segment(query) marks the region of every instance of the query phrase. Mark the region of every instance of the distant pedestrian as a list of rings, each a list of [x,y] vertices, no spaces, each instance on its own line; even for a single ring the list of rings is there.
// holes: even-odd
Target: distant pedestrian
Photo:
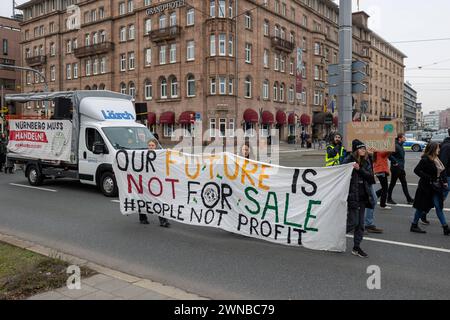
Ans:
[[[335,133],[331,139],[332,142],[326,147],[325,166],[327,167],[340,165],[341,163],[344,159],[344,152],[345,152],[344,148],[342,144],[342,135],[338,133]]]
[[[365,210],[365,230],[369,233],[381,234],[384,231],[381,229],[376,227],[375,223],[374,214],[377,203],[378,196],[375,190],[376,181],[374,175],[373,177],[373,181],[371,181],[370,185],[371,199],[370,197],[371,203],[371,207],[367,207]],[[366,165],[366,170],[370,171],[373,175],[374,170],[374,159],[376,155],[375,150],[369,148],[367,150],[369,154]]]
[[[306,147],[307,139],[307,135],[305,131],[302,131],[301,136],[301,146],[302,148]]]
[[[244,158],[249,159],[255,160],[256,159],[253,152],[252,153],[252,148],[251,148],[249,143],[247,142],[245,142],[241,147],[240,152],[239,150],[239,155]]]
[[[398,204],[392,199],[392,194],[398,180],[400,180],[405,197],[408,204],[413,204],[414,200],[409,193],[408,186],[406,178],[405,165],[405,151],[403,145],[406,140],[404,133],[400,133],[397,137],[395,143],[395,152],[390,155],[389,159],[391,162],[391,179],[388,191],[388,198],[387,203],[394,205]]]
[[[448,129],[448,133],[449,137],[445,138],[441,145],[441,147],[439,157],[446,169],[447,183],[450,184],[450,129]],[[444,193],[444,200],[448,197],[449,191],[450,190],[445,190]]]
[[[373,165],[375,174],[380,182],[382,188],[376,191],[377,198],[380,198],[380,208],[383,210],[391,210],[392,208],[386,205],[388,194],[388,176],[390,175],[389,164],[388,159],[391,153],[389,152],[374,152],[374,161]]]
[[[368,155],[365,144],[357,139],[352,142],[352,153],[346,157],[343,163],[346,164],[355,162],[350,184],[348,200],[347,229],[347,233],[354,231],[354,246],[351,254],[364,258],[369,257],[360,247],[364,234],[364,228],[365,212],[366,208],[372,208],[375,199],[372,199],[372,194],[370,190],[370,185],[375,183],[373,173],[368,162]]]
[[[418,226],[418,221],[434,207],[436,209],[436,213],[443,228],[444,235],[449,236],[450,232],[443,210],[444,196],[444,192],[448,189],[448,185],[446,173],[446,168],[439,158],[439,154],[440,148],[438,143],[434,142],[430,142],[427,146],[421,160],[420,161],[414,170],[415,174],[419,176],[420,178],[413,206],[416,210],[410,231],[416,233],[427,233]]]
[[[157,149],[159,144],[157,140],[155,139],[150,139],[148,142],[148,149],[151,150],[155,150]],[[160,224],[161,227],[166,227],[166,228],[170,227],[170,223],[169,223],[168,219],[158,216]],[[139,217],[139,219],[141,224],[149,224],[148,218],[146,214],[141,214],[140,212]]]

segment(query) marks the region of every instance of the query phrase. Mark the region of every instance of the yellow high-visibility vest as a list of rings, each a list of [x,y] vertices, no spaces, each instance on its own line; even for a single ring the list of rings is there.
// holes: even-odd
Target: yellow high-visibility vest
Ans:
[[[343,157],[344,149],[345,148],[341,147],[341,151],[335,157],[331,158],[328,156],[328,152],[327,152],[326,152],[325,161],[326,167],[337,166],[335,165],[340,165],[340,159]],[[329,148],[335,149],[335,145],[331,145],[327,147],[327,151],[328,151],[328,147]]]

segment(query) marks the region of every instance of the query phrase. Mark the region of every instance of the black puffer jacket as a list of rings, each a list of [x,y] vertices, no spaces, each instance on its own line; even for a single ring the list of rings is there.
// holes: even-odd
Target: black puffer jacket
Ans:
[[[447,182],[446,170],[441,173],[440,177],[437,177],[437,168],[434,162],[427,156],[423,156],[422,158],[414,170],[415,174],[420,177],[418,187],[415,195],[413,207],[427,213],[434,207],[433,197],[436,193],[438,195],[441,207],[442,209],[443,207],[444,198],[443,194],[443,190],[439,191],[435,191],[432,186],[432,183],[440,180],[442,184]]]
[[[373,199],[372,193],[370,188],[372,184],[375,184],[375,180],[373,172],[371,162],[366,162],[359,170],[353,169],[348,199],[348,209],[355,209],[359,208],[361,202],[366,200],[365,207],[373,209],[376,199]],[[356,162],[356,160],[351,153],[346,158],[342,164],[347,164],[351,163]],[[360,199],[361,194],[366,194],[366,199]]]

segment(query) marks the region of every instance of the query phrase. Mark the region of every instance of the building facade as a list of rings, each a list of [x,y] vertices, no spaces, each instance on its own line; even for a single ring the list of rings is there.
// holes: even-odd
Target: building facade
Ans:
[[[0,53],[0,64],[11,66],[20,66],[22,63],[20,43],[21,39],[19,21],[4,17],[0,17],[0,40],[2,45]],[[0,68],[0,94],[10,94],[19,93],[21,88],[21,72],[10,70]],[[15,113],[15,109],[13,105],[8,105],[0,103],[0,108],[4,107],[4,109],[0,110],[0,114],[3,116],[10,113]],[[5,100],[1,100],[2,103]]]
[[[246,130],[252,135],[269,135],[269,129],[278,129],[282,141],[305,130],[315,138],[321,139],[338,125],[337,112],[339,107],[328,93],[327,64],[338,63],[338,7],[331,0],[203,0],[199,1],[177,0],[167,1],[133,0],[116,1],[106,0],[32,0],[18,7],[24,12],[22,49],[25,57],[24,64],[42,70],[46,75],[50,90],[106,89],[132,95],[137,103],[147,104],[149,127],[162,138],[170,138],[175,128],[183,128],[186,135],[192,134],[192,119],[202,120],[203,130],[213,129],[207,138],[230,137],[239,128]],[[367,113],[369,119],[389,118],[403,120],[403,54],[367,28],[368,15],[363,12],[354,13],[353,39],[354,59],[367,61],[368,80],[366,93],[355,95],[355,113]],[[24,82],[24,91],[43,91],[43,80],[28,74]],[[28,105],[24,112],[34,113],[36,107]],[[78,5],[73,9],[66,7],[72,4]]]
[[[423,129],[423,112],[422,103],[417,103],[417,110],[416,117],[417,129],[419,130]]]
[[[439,130],[440,126],[440,111],[432,111],[428,114],[424,115],[423,120],[423,125],[424,129],[432,130],[435,131]]]
[[[443,110],[439,113],[439,129],[449,129],[450,127],[450,108]]]
[[[417,130],[417,91],[413,89],[412,85],[407,81],[404,85],[404,126],[406,131],[413,130]]]

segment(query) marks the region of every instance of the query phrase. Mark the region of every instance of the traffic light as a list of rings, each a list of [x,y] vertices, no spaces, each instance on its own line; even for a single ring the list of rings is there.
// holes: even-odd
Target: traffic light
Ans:
[[[367,75],[366,73],[367,63],[366,63],[362,61],[354,61],[352,64],[352,93],[355,94],[361,93],[365,91],[367,86],[364,83],[365,78],[366,80]]]

